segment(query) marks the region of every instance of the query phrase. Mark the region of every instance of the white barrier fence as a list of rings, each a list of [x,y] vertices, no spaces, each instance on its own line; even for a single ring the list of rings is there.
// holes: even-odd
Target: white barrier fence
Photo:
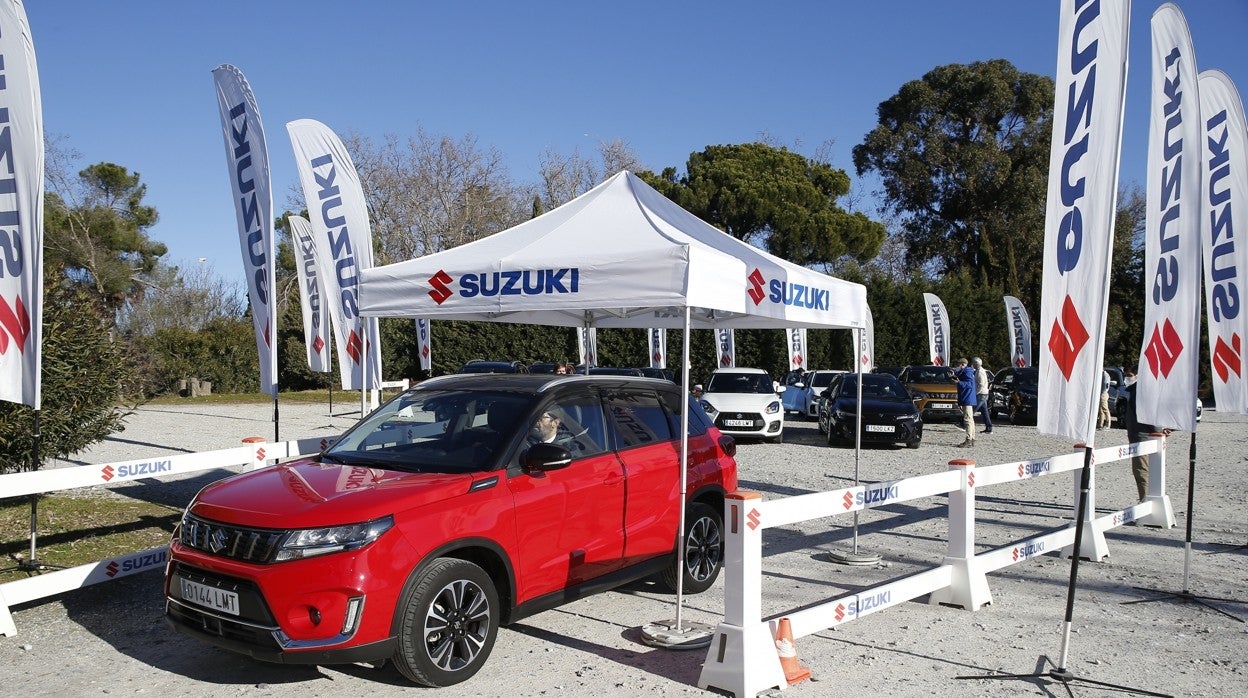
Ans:
[[[733,693],[738,698],[755,696],[761,691],[789,686],[776,649],[777,626],[781,616],[789,619],[794,640],[834,627],[928,594],[928,603],[956,606],[973,611],[992,601],[986,573],[1056,550],[1069,557],[1075,540],[1075,524],[1049,533],[1019,540],[983,553],[975,553],[976,492],[984,487],[1069,472],[1074,474],[1072,511],[1077,513],[1084,450],[1050,458],[1000,464],[979,468],[970,460],[950,461],[950,471],[894,481],[766,501],[756,492],[729,493],[725,503],[725,614],[713,637],[698,683],[700,688],[714,688]],[[763,566],[762,561],[762,534],[765,529],[811,520],[845,515],[853,512],[948,493],[948,549],[943,562],[933,568],[770,618],[762,617]],[[1174,513],[1165,490],[1165,437],[1157,435],[1145,442],[1093,450],[1091,483],[1086,503],[1080,558],[1099,561],[1109,554],[1103,532],[1132,521],[1163,527],[1174,527]],[[1136,455],[1148,456],[1150,473],[1147,498],[1141,503],[1097,518],[1095,510],[1095,465],[1130,459]]]
[[[260,437],[249,437],[247,445],[233,448],[96,465],[87,465],[0,475],[0,494],[6,498],[148,479],[163,480],[199,471],[239,466],[254,468],[264,467],[283,459],[315,454],[331,443],[334,437],[318,437],[279,442],[252,441]],[[75,589],[145,571],[166,564],[167,546],[151,549],[0,584],[0,635],[11,636],[17,632],[9,607]]]

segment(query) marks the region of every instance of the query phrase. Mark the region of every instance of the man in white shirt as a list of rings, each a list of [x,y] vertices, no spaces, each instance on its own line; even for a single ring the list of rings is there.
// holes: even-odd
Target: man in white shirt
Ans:
[[[985,427],[982,433],[992,433],[992,426],[988,396],[989,396],[989,381],[987,371],[983,368],[982,361],[979,357],[975,357],[972,361],[975,376],[976,390],[976,411],[981,414]]]

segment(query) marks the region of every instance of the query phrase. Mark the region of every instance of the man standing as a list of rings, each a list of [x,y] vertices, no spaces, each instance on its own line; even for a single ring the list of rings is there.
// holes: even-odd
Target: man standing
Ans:
[[[965,424],[966,438],[958,447],[973,447],[976,435],[976,429],[974,419],[974,412],[976,405],[976,397],[975,376],[973,371],[968,365],[967,358],[960,358],[957,363],[954,373],[957,383],[957,393],[958,403],[962,411]]]
[[[989,381],[987,371],[983,368],[982,361],[979,357],[975,357],[972,361],[975,376],[976,392],[976,412],[981,413],[985,428],[982,433],[991,433],[993,428],[991,418],[988,398],[989,394]]]
[[[1142,442],[1147,437],[1159,431],[1152,425],[1140,423],[1137,418],[1137,383],[1133,382],[1127,386],[1127,407],[1125,411],[1125,418],[1129,442],[1134,443]],[[1149,469],[1148,456],[1138,455],[1132,457],[1132,475],[1136,485],[1139,501],[1143,502],[1147,494]],[[1160,433],[1164,435],[1169,435],[1170,429],[1163,429]]]

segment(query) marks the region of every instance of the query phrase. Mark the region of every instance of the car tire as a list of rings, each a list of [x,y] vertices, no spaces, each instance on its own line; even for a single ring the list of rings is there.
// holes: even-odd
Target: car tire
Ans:
[[[403,596],[398,632],[398,640],[393,660],[399,672],[412,681],[426,686],[443,687],[459,683],[472,677],[485,663],[492,649],[500,622],[501,610],[494,582],[482,568],[468,561],[451,558],[441,558],[432,562]]]
[[[917,439],[905,443],[906,447],[910,449],[918,449],[921,444],[921,439]]]
[[[684,535],[681,542],[685,549],[682,588],[683,592],[696,594],[707,590],[714,584],[722,568],[723,563],[724,541],[722,515],[712,507],[702,502],[695,502],[690,505],[686,515]],[[673,593],[677,585],[675,566],[671,564],[662,573],[662,583]]]
[[[784,435],[783,430],[773,438],[772,442],[776,444],[784,444]]]

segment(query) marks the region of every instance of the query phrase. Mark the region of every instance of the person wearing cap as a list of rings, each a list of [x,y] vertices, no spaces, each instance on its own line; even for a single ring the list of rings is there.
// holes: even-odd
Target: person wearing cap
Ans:
[[[975,357],[972,362],[975,377],[976,391],[976,412],[981,414],[985,427],[982,433],[991,433],[993,429],[989,405],[989,381],[987,371],[983,367],[981,358]]]

